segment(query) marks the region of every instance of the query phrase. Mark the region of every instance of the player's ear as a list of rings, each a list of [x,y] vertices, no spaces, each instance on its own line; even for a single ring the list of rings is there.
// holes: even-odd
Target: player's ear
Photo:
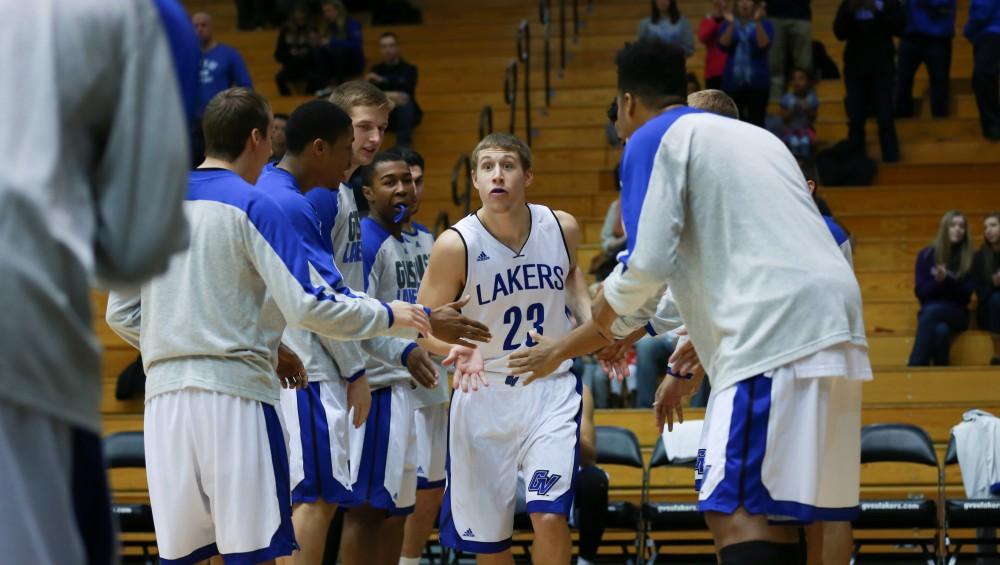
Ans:
[[[326,145],[327,145],[326,141],[321,138],[318,138],[313,140],[313,141],[310,145],[314,153],[319,154],[324,153],[327,149]]]
[[[529,168],[525,170],[524,175],[524,185],[527,189],[527,187],[531,186],[533,179],[533,170]]]
[[[374,190],[366,184],[362,186],[362,192],[365,198],[370,202],[374,201]]]
[[[620,116],[622,115],[626,116],[630,119],[635,115],[637,103],[636,97],[630,92],[624,92],[621,96],[622,105],[619,109]]]

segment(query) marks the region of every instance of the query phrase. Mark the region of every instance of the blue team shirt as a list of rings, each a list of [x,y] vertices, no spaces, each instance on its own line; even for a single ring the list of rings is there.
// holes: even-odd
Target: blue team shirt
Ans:
[[[229,88],[238,86],[252,88],[252,82],[246,66],[243,59],[235,48],[220,43],[208,51],[202,54],[201,70],[199,76],[199,86],[196,110],[196,117],[201,117],[209,101],[218,93]]]
[[[202,58],[197,38],[191,25],[190,19],[182,6],[174,0],[155,0],[155,4],[159,12],[160,18],[171,49],[174,66],[182,99],[189,122],[194,119],[199,88],[199,70]]]

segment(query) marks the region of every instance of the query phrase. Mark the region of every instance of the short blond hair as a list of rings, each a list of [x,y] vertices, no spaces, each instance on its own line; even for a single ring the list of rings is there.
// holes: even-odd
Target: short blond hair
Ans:
[[[687,99],[687,104],[691,107],[704,110],[713,113],[732,118],[739,119],[739,111],[737,106],[733,99],[723,91],[715,89],[708,89],[695,92],[689,95]]]
[[[393,105],[385,93],[377,87],[367,82],[361,81],[348,81],[334,88],[328,99],[333,103],[349,114],[353,108],[369,106],[393,110]]]
[[[472,164],[474,168],[478,167],[478,160],[481,152],[490,149],[496,149],[514,152],[518,157],[523,169],[529,171],[532,167],[532,152],[530,148],[526,143],[516,136],[512,134],[504,132],[495,132],[489,134],[480,141],[474,149],[471,156]]]

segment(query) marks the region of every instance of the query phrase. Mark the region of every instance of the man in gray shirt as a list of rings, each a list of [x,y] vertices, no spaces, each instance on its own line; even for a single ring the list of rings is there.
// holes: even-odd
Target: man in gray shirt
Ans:
[[[0,66],[9,78],[0,82],[0,151],[7,159],[0,175],[0,308],[3,312],[0,370],[0,471],[5,487],[0,490],[0,541],[4,563],[109,563],[115,554],[100,443],[100,348],[91,328],[89,285],[96,281],[106,285],[136,283],[164,269],[170,255],[185,246],[188,233],[181,206],[184,194],[187,151],[185,120],[167,35],[156,3],[144,0],[109,2],[74,0],[4,1]]]

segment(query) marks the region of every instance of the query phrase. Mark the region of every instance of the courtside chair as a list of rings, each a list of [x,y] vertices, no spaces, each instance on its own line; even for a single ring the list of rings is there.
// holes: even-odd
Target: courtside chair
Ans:
[[[998,541],[995,537],[996,529],[1000,527],[1000,498],[974,499],[945,499],[944,551],[948,565],[954,565],[961,555],[968,557],[996,557],[996,550],[981,553],[979,548],[972,552],[962,552],[963,546],[971,545],[995,547]],[[945,457],[944,466],[947,467],[959,465],[955,437],[951,436]],[[975,529],[975,537],[952,537],[950,529]]]
[[[647,536],[653,532],[706,532],[707,528],[703,513],[698,510],[697,502],[651,502],[650,497],[650,477],[653,469],[664,467],[686,468],[690,470],[693,485],[695,458],[671,458],[660,437],[657,442],[650,460],[648,468],[644,474],[642,514],[645,523]],[[688,539],[671,539],[669,545],[698,546],[708,546],[706,553],[714,553],[712,538],[694,537]],[[651,552],[648,563],[655,563],[660,553],[661,545],[651,539],[647,543]]]
[[[109,470],[130,468],[137,469],[144,469],[145,465],[143,431],[125,431],[111,434],[104,438],[103,443],[105,458]],[[111,509],[118,521],[119,532],[126,534],[154,534],[154,525],[150,504],[140,503],[124,503],[112,502]],[[121,540],[122,547],[141,547],[144,562],[153,563],[149,549],[155,545],[155,538],[146,540]]]
[[[595,426],[597,459],[598,466],[613,465],[634,468],[644,473],[644,464],[640,444],[634,432],[624,427],[612,426]],[[618,544],[626,558],[634,558],[637,563],[642,561],[643,536],[644,530],[640,508],[631,501],[608,501],[607,528],[625,530],[636,533],[634,542],[623,541]],[[630,554],[630,544],[635,555]]]
[[[908,424],[874,424],[863,427],[861,435],[861,463],[904,463],[933,467],[937,473],[937,499],[888,499],[860,500],[861,512],[853,524],[855,530],[899,530],[901,535],[872,538],[855,538],[854,560],[878,557],[874,554],[859,555],[862,545],[919,546],[923,561],[931,565],[938,563],[940,521],[938,517],[938,501],[943,500],[943,474],[931,439],[925,430],[917,426]],[[912,536],[914,530],[932,531],[932,535],[924,537]],[[883,556],[899,557],[898,552]]]

